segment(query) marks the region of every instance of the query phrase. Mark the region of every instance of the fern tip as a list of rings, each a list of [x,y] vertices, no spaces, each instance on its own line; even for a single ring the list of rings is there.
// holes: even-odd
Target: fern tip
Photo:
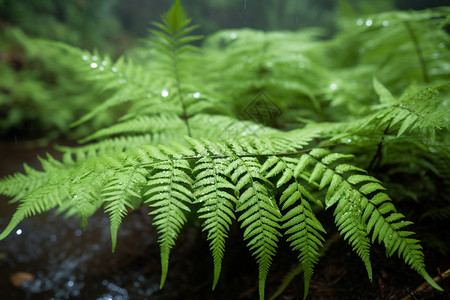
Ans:
[[[420,270],[419,273],[428,283],[428,284],[434,288],[439,291],[444,292],[444,289],[436,283],[436,281],[423,269],[424,270]]]

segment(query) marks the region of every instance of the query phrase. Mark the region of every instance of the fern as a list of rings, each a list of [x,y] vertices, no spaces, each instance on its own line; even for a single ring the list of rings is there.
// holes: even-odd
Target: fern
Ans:
[[[297,254],[304,277],[304,298],[308,296],[309,285],[327,234],[317,215],[322,210],[332,210],[337,229],[365,265],[369,280],[373,278],[370,257],[370,247],[375,241],[385,246],[387,256],[397,255],[436,289],[442,290],[426,272],[422,247],[410,229],[412,223],[395,207],[383,182],[372,174],[387,175],[381,168],[388,166],[390,171],[412,173],[424,170],[447,182],[448,170],[438,166],[450,162],[447,148],[449,121],[445,108],[448,85],[441,75],[430,76],[429,81],[410,84],[381,72],[363,78],[354,78],[359,83],[373,82],[360,94],[353,83],[337,83],[332,80],[348,62],[341,60],[342,66],[328,60],[328,53],[342,47],[316,40],[317,32],[283,33],[265,33],[248,30],[219,32],[208,39],[201,48],[188,44],[201,38],[190,34],[194,31],[178,0],[151,31],[148,55],[154,59],[146,65],[122,58],[116,61],[61,44],[49,43],[62,48],[77,61],[87,81],[95,82],[96,91],[109,98],[75,124],[89,122],[103,113],[119,107],[126,110],[116,123],[92,133],[81,141],[91,143],[72,148],[58,147],[64,153],[61,163],[50,156],[41,160],[43,172],[25,166],[25,174],[14,174],[0,180],[0,192],[20,203],[10,222],[0,235],[3,240],[25,218],[54,209],[67,215],[79,215],[84,227],[91,216],[100,208],[109,215],[112,249],[116,248],[118,230],[125,216],[142,205],[147,205],[159,236],[158,241],[161,253],[161,289],[167,277],[170,253],[189,217],[194,216],[201,220],[213,259],[213,290],[218,283],[230,228],[234,222],[240,226],[244,241],[258,264],[259,298],[264,299],[266,281],[280,241],[284,239]],[[270,124],[260,123],[238,113],[253,103],[254,97],[271,94],[276,105],[288,112]],[[373,68],[370,54],[352,69],[358,76]],[[361,103],[348,100],[350,90],[359,98],[372,93]],[[376,42],[382,45],[389,39],[384,31]],[[410,158],[403,155],[412,144],[415,151]],[[348,39],[353,29],[332,41]],[[399,98],[393,95],[400,89],[405,92]],[[431,13],[424,12],[422,18],[427,21]],[[371,37],[371,31],[356,29]],[[406,163],[414,158],[418,160],[416,165]],[[423,217],[436,215],[431,211]],[[431,153],[438,153],[433,161]]]

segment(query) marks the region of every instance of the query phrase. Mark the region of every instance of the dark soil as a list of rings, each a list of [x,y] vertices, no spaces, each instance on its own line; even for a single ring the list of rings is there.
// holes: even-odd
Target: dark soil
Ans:
[[[172,250],[168,277],[163,289],[159,290],[160,262],[157,235],[145,208],[128,214],[119,230],[118,245],[115,253],[111,253],[111,247],[108,216],[100,212],[90,219],[86,230],[82,232],[79,220],[49,213],[25,220],[10,236],[0,243],[0,288],[3,299],[145,299],[157,300],[186,299],[258,299],[257,265],[241,239],[242,233],[236,225],[232,228],[227,245],[221,277],[215,291],[211,291],[213,275],[212,269],[213,265],[205,235],[196,223],[190,224],[180,235],[176,245]],[[396,257],[386,258],[384,249],[378,245],[372,247],[373,282],[369,282],[364,265],[348,244],[340,238],[326,251],[317,266],[310,286],[309,299],[401,299],[417,288],[424,280]],[[52,150],[47,147],[36,147],[35,143],[0,144],[1,166],[0,177],[21,170],[23,161],[36,167],[36,156]],[[267,280],[266,293],[267,299],[274,293],[287,273],[296,266],[296,255],[285,244],[281,243]],[[427,250],[425,245],[427,269],[432,277],[450,268],[450,258]],[[429,287],[414,295],[409,299],[449,299],[450,278],[439,283],[447,292],[441,293]],[[277,299],[303,299],[303,279],[298,275]],[[0,228],[4,228],[14,212],[15,205],[6,205],[7,199],[2,197],[0,207]],[[29,280],[17,287],[11,282],[20,271]],[[323,221],[331,237],[335,231],[333,225]],[[324,214],[323,220],[332,220],[331,216]]]

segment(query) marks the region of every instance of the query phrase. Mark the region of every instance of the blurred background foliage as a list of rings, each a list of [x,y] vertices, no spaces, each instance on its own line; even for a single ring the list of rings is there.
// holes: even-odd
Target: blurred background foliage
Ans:
[[[151,21],[159,20],[159,16],[172,4],[173,0],[19,0],[0,0],[0,139],[10,140],[19,135],[23,138],[43,138],[50,140],[59,137],[78,138],[112,120],[114,116],[106,114],[95,122],[75,129],[70,129],[70,124],[89,111],[104,99],[104,94],[93,92],[92,84],[78,77],[74,66],[65,57],[65,53],[60,49],[48,49],[34,39],[46,39],[59,41],[90,50],[96,49],[101,53],[116,58],[129,49],[136,47],[141,39],[148,36],[148,28]],[[357,0],[338,1],[328,0],[251,0],[229,1],[221,0],[211,1],[191,0],[182,4],[195,23],[201,25],[198,32],[207,36],[220,30],[230,28],[252,28],[266,31],[273,30],[296,30],[308,27],[323,27],[321,39],[331,35],[339,29],[336,20],[360,15],[397,9],[420,9],[448,4],[447,0],[415,1],[398,0],[394,1],[383,0],[370,2]],[[366,34],[361,43],[370,43],[370,34]],[[336,75],[345,78],[345,71]],[[354,40],[354,36],[347,36],[347,40]],[[345,37],[341,37],[340,42],[345,43]],[[349,57],[355,53],[346,53]],[[364,57],[369,57],[370,53],[366,53]]]

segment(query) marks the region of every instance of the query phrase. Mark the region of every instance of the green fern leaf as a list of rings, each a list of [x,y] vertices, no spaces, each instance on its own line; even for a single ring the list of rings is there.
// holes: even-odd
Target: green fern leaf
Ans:
[[[203,225],[203,230],[208,231],[207,239],[210,240],[210,250],[211,248],[214,264],[214,279],[212,287],[213,291],[217,283],[220,275],[225,246],[225,240],[228,235],[231,223],[236,218],[234,213],[237,200],[231,192],[234,192],[235,187],[228,179],[225,173],[229,163],[228,159],[213,159],[205,157],[198,160],[193,171],[196,175],[194,187],[195,193],[196,203],[200,203],[202,206],[199,210],[199,218],[204,219]]]
[[[157,229],[160,236],[158,240],[161,251],[161,264],[162,266],[160,287],[163,287],[168,271],[169,254],[181,229],[186,221],[185,213],[191,211],[188,205],[192,202],[193,196],[191,190],[192,183],[193,181],[187,172],[191,168],[186,160],[169,160],[153,165],[152,174],[148,180],[144,203],[147,203],[153,210],[149,213],[154,215],[153,222]]]
[[[278,238],[282,234],[278,231],[281,227],[279,224],[281,218],[281,214],[277,204],[272,195],[270,184],[260,173],[261,166],[255,158],[249,157],[238,158],[231,162],[228,169],[232,168],[231,177],[235,183],[238,194],[238,199],[236,211],[241,213],[238,220],[241,224],[241,228],[245,228],[244,235],[244,240],[248,240],[247,245],[255,257],[259,266],[259,295],[260,299],[264,299],[264,293],[265,283],[273,257],[276,253]]]
[[[105,204],[105,211],[110,214],[112,249],[113,253],[116,247],[117,239],[117,232],[123,218],[126,216],[128,208],[132,209],[136,209],[140,203],[133,203],[131,198],[135,197],[139,199],[141,196],[140,191],[146,182],[147,170],[143,168],[132,168],[128,169],[124,169],[118,172],[115,172],[110,180],[103,189],[101,195]]]
[[[48,211],[62,203],[60,202],[67,197],[67,185],[68,183],[65,179],[58,176],[49,176],[49,177],[45,184],[29,192],[21,201],[10,221],[7,226],[0,235],[0,240],[1,240],[8,236],[17,225],[23,220],[28,217]],[[67,172],[64,173],[68,176]]]

